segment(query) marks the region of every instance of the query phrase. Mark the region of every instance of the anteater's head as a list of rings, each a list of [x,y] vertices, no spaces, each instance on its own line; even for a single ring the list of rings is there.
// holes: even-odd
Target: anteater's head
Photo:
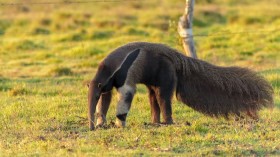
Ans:
[[[106,64],[111,64],[109,63],[104,64],[104,61],[99,65],[97,73],[95,77],[90,83],[88,86],[89,87],[88,98],[88,104],[89,110],[88,114],[89,120],[89,124],[90,130],[94,130],[94,116],[96,108],[96,106],[102,93],[105,93],[112,90],[113,86],[119,86],[116,84],[124,84],[128,70],[131,66],[139,54],[140,52],[140,48],[129,53],[128,54],[124,59],[119,66],[115,67],[110,66],[106,66]]]

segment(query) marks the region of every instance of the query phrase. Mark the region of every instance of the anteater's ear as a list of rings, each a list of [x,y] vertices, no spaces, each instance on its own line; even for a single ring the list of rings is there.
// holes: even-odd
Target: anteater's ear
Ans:
[[[138,56],[140,52],[140,49],[137,49],[133,51],[128,54],[125,58],[121,64],[113,73],[107,80],[105,84],[103,85],[102,89],[106,89],[106,86],[112,82],[114,77],[117,77],[121,72],[122,76],[126,76],[122,78],[118,78],[119,81],[118,84],[123,84],[126,78],[127,74],[128,71],[131,66]]]

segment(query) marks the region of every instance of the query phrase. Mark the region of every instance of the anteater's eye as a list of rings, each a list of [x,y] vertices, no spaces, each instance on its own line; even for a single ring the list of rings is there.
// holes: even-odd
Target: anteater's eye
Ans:
[[[95,96],[97,100],[100,98],[100,95],[97,95]]]
[[[102,87],[102,84],[100,83],[99,82],[97,87],[100,88]]]

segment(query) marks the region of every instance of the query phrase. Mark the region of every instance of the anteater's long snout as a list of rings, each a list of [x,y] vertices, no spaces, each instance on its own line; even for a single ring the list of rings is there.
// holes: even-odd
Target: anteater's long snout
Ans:
[[[95,129],[94,124],[95,117],[94,117],[96,109],[96,106],[100,97],[100,93],[95,85],[96,84],[92,81],[89,86],[88,97],[88,112],[89,126],[90,130],[94,130]]]

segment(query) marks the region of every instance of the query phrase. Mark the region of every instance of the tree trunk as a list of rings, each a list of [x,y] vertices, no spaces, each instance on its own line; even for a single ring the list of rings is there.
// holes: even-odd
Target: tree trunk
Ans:
[[[193,58],[197,58],[195,47],[193,39],[192,26],[193,14],[194,4],[195,0],[186,0],[186,3],[185,12],[182,17],[181,16],[178,25],[178,31],[180,35],[183,40],[183,46],[185,50],[186,53]]]

